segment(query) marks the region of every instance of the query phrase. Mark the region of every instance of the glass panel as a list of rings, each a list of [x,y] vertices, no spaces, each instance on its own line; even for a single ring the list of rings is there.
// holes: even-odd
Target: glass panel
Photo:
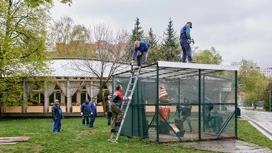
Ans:
[[[235,96],[234,71],[210,71],[206,70],[202,72],[202,101],[203,99],[202,108],[202,128],[203,128],[201,136],[202,139],[213,139],[217,138],[220,130],[226,131],[232,137],[235,132],[235,127],[234,122],[229,122],[231,113],[234,111],[235,104],[235,100],[234,96]],[[225,123],[228,129],[224,129],[224,125]],[[223,135],[226,137],[227,135]]]
[[[143,71],[144,74],[139,77],[138,83],[135,89],[122,132],[121,134],[127,136],[135,136],[144,138],[148,138],[152,141],[166,142],[179,141],[186,141],[199,140],[200,136],[202,140],[209,139],[215,139],[221,133],[219,132],[222,128],[222,135],[219,137],[233,137],[235,134],[235,116],[231,118],[230,117],[235,107],[235,84],[234,71],[205,70],[201,70],[200,81],[199,78],[199,70],[195,69],[167,68],[165,67],[160,69],[159,82],[159,89],[157,87],[156,76],[153,71],[149,75],[148,71]],[[120,84],[123,86],[123,94],[124,96],[129,81],[129,77],[126,73],[126,76],[115,76],[113,79],[113,86]],[[156,110],[156,106],[158,106],[158,113]],[[125,110],[126,106],[125,104],[123,110]],[[157,95],[158,89],[159,91],[159,95]]]

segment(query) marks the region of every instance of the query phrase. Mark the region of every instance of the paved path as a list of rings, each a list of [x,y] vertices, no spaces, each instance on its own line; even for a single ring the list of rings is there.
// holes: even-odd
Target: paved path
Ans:
[[[240,153],[272,153],[272,152],[269,148],[263,147],[250,143],[238,140],[219,140],[217,141],[203,141],[197,142],[181,143],[181,145],[184,145],[193,147],[197,149],[215,151],[221,152]],[[251,125],[252,125],[262,133],[270,139],[272,140],[272,117],[272,112],[264,112],[249,110],[242,109],[241,112],[241,118],[244,119],[248,120]]]
[[[238,140],[218,140],[214,141],[206,141],[192,142],[180,143],[180,145],[185,146],[190,146],[197,149],[202,150],[214,151],[218,152],[237,153],[272,153],[272,152],[269,148],[263,147],[250,143]]]
[[[241,118],[248,120],[249,122],[250,123],[262,133],[266,136],[271,140],[272,140],[272,112],[267,112],[255,111],[242,109],[241,112]]]

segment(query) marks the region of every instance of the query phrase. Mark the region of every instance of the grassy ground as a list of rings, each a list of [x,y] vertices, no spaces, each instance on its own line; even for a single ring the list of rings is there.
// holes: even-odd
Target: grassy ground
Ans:
[[[52,127],[53,123],[51,119],[31,119],[9,120],[0,120],[0,137],[13,136],[29,136],[31,137],[30,141],[18,143],[14,145],[0,145],[0,152],[13,153],[24,153],[22,152],[30,153],[41,152],[48,153],[52,153],[56,152],[61,153],[115,153],[122,153],[120,152],[129,153],[127,152],[134,153],[169,153],[173,152],[186,153],[192,152],[196,153],[201,152],[208,152],[193,149],[188,147],[176,146],[175,147],[171,146],[154,143],[152,143],[146,140],[137,139],[135,138],[131,139],[124,137],[120,137],[119,144],[108,142],[110,128],[106,124],[106,118],[101,117],[96,120],[94,129],[90,129],[86,127],[81,126],[81,119],[79,118],[64,119],[62,124],[63,126],[63,131],[59,133],[52,133]]]
[[[209,152],[207,151],[194,150],[193,148],[176,145],[176,146],[164,144],[165,145],[148,142],[150,141],[135,138],[131,139],[124,137],[120,137],[119,144],[108,142],[109,132],[110,128],[106,124],[106,118],[100,116],[96,121],[93,129],[81,126],[81,119],[79,118],[63,119],[63,131],[60,133],[52,133],[52,126],[53,124],[51,119],[31,119],[9,120],[0,120],[0,137],[13,136],[29,136],[31,137],[30,141],[18,143],[14,145],[0,145],[0,152],[13,153],[24,153],[22,152],[31,153],[39,152],[50,153],[58,152],[65,153],[107,153],[107,152],[111,153],[116,152],[120,153],[124,152],[137,153],[169,153],[173,152],[186,153],[192,152],[196,153],[201,152]],[[238,135],[241,140],[257,144],[272,149],[271,141],[259,132],[246,121],[240,120],[238,122]]]
[[[244,141],[252,143],[272,149],[272,141],[265,136],[256,129],[255,127],[251,126],[251,124],[244,120],[239,120],[238,123],[238,135],[239,139]]]

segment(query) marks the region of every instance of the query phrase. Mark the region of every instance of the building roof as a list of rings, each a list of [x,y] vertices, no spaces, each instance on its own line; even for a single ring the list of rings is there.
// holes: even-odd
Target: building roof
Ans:
[[[130,69],[130,68],[129,64],[123,63],[119,63],[107,62],[99,60],[93,59],[89,59],[69,58],[70,59],[64,58],[57,58],[51,60],[47,62],[50,70],[49,74],[47,74],[48,76],[61,77],[96,77],[98,76],[94,74],[97,73],[100,77],[102,70],[103,72],[103,77],[108,77],[109,74],[112,74],[112,67],[116,67],[116,69],[114,73],[116,73]]]
[[[182,68],[195,69],[212,70],[228,70],[232,71],[239,70],[239,67],[237,66],[220,65],[210,64],[204,64],[190,63],[174,62],[158,61],[158,66],[161,67],[178,68]]]
[[[109,74],[117,74],[115,75],[121,74],[130,75],[131,66],[127,63],[121,63],[107,62],[95,59],[91,59],[69,58],[56,58],[48,61],[48,66],[50,70],[48,76],[61,77],[96,77],[101,75],[103,69],[103,77],[108,77]],[[239,69],[239,67],[235,66],[218,65],[208,64],[185,63],[177,62],[158,61],[158,65],[160,69],[160,75],[165,77],[172,76],[192,74],[198,73],[198,69],[209,71],[235,71]],[[140,74],[144,77],[156,77],[156,66],[155,64],[143,67]],[[113,72],[111,71],[112,67],[116,67],[116,70]]]
[[[239,66],[216,65],[212,64],[203,64],[191,63],[173,62],[159,61],[157,62],[159,70],[157,73],[157,69],[156,64],[149,65],[145,66],[143,66],[140,73],[140,77],[152,78],[156,77],[158,72],[160,78],[176,78],[185,77],[196,76],[199,74],[199,70],[202,70],[200,74],[208,74],[223,71],[235,71],[239,70]],[[131,74],[130,70],[125,71],[120,73],[116,73],[115,75],[126,76],[132,75]]]

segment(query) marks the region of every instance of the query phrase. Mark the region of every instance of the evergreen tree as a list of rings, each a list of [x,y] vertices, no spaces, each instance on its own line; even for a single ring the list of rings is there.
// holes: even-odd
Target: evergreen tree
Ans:
[[[151,27],[148,32],[148,36],[147,40],[148,44],[149,42],[150,48],[153,48],[157,46],[157,43],[156,36],[153,32],[153,30]]]
[[[170,61],[178,61],[180,60],[178,56],[177,56],[179,53],[179,47],[177,39],[176,32],[174,29],[173,24],[173,22],[171,18],[169,18],[168,26],[165,32],[164,31],[165,38],[163,42],[162,49],[162,54],[164,58],[163,60]]]
[[[153,29],[151,27],[148,32],[148,35],[146,41],[149,43],[150,47],[148,53],[148,58],[147,63],[150,64],[157,62],[159,58],[159,47],[158,47],[156,35],[153,33]]]
[[[140,22],[138,17],[136,17],[134,28],[132,31],[132,34],[128,43],[128,45],[126,51],[126,60],[130,60],[134,50],[134,42],[137,41],[142,40],[144,37],[144,31],[140,25]]]
[[[144,35],[144,30],[143,32],[141,25],[140,27],[140,22],[138,17],[136,17],[136,21],[134,27],[134,29],[132,31],[131,41],[133,41],[133,42],[137,40],[138,40],[138,41],[143,39]]]

